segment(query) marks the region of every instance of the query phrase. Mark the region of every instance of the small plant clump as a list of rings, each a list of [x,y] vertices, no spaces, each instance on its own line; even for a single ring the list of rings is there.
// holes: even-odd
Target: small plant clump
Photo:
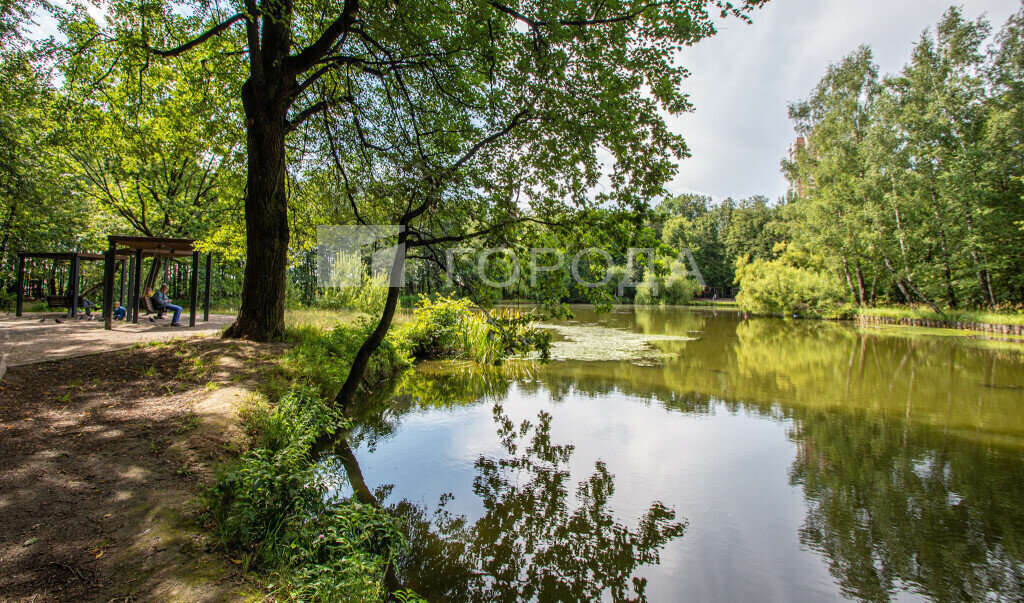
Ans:
[[[476,309],[470,300],[451,297],[440,297],[436,299],[423,298],[419,301],[412,320],[396,329],[398,337],[405,339],[411,354],[418,359],[431,359],[446,358],[472,360],[482,364],[499,365],[509,357],[537,353],[544,361],[550,356],[551,334],[536,327],[537,316],[509,308],[487,312]]]

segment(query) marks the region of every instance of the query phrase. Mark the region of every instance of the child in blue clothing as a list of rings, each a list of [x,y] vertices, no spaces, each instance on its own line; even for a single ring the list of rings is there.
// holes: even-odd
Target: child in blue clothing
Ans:
[[[113,312],[112,316],[114,320],[124,320],[126,317],[126,308],[121,307],[120,303],[115,301],[113,304]]]

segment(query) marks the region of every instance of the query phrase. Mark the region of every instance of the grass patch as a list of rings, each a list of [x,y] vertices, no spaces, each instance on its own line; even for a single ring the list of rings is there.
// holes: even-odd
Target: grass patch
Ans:
[[[858,314],[862,316],[881,317],[900,319],[918,319],[951,322],[970,322],[998,324],[1024,325],[1024,309],[1012,309],[994,312],[985,310],[946,310],[945,315],[941,315],[927,307],[905,306],[886,306],[888,307],[867,308],[859,309]]]
[[[683,307],[723,307],[738,308],[739,306],[738,302],[734,301],[723,301],[701,300],[694,300],[684,305]]]

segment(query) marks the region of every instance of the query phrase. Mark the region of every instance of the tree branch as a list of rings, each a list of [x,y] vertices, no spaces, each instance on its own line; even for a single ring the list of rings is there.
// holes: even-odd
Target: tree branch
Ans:
[[[346,102],[350,103],[354,102],[354,97],[350,95],[330,98],[316,103],[297,114],[296,117],[290,120],[287,125],[289,131],[293,130],[310,118],[341,102]]]
[[[180,55],[197,46],[218,35],[237,22],[248,19],[248,15],[244,13],[239,13],[208,30],[204,33],[190,41],[171,49],[166,50],[153,48],[143,42],[143,48],[148,52],[161,57],[170,57]]]
[[[341,15],[333,22],[327,28],[316,41],[297,54],[287,57],[284,61],[284,68],[292,74],[299,74],[311,68],[319,61],[328,54],[338,38],[347,33],[355,22],[359,6],[358,0],[345,0]]]

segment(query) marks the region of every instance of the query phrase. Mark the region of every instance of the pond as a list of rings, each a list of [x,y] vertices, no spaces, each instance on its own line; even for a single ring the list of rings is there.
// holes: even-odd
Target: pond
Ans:
[[[576,320],[629,333],[683,336],[650,342],[664,357],[634,361],[557,361],[544,365],[520,361],[492,371],[457,363],[428,363],[409,373],[394,396],[368,406],[326,466],[352,479],[340,492],[375,500],[395,512],[409,531],[411,550],[395,569],[399,580],[431,601],[724,600],[907,600],[1024,599],[1024,354],[1017,345],[975,341],[950,332],[912,333],[825,322],[745,318],[740,312],[697,309],[618,310],[601,316],[577,307]]]

